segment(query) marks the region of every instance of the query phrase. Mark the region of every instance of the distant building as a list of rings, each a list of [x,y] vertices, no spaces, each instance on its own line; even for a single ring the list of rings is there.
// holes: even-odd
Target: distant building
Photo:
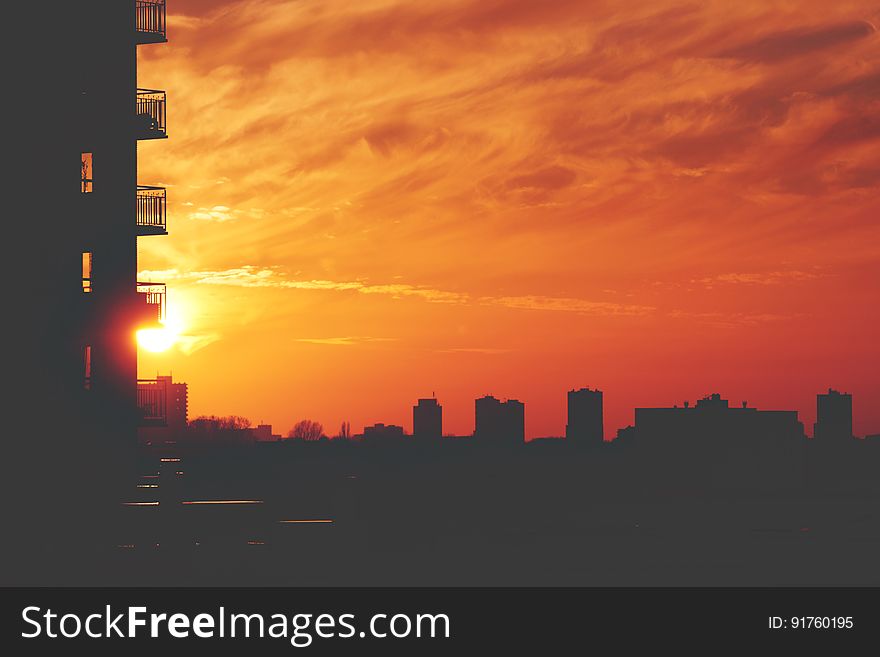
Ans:
[[[381,422],[371,426],[365,426],[362,435],[365,440],[375,440],[379,441],[386,440],[400,440],[405,436],[403,427],[395,425],[386,425]]]
[[[156,443],[180,439],[188,424],[188,384],[181,382],[174,382],[171,376],[157,376],[155,380],[138,380],[137,394],[142,415],[141,422],[142,426],[138,429],[139,442]]]
[[[687,403],[682,407],[664,408],[636,408],[634,432],[640,441],[657,440],[669,443],[687,441],[691,439],[708,440],[718,437],[735,436],[744,440],[773,436],[802,438],[804,425],[798,420],[798,411],[767,411],[749,407],[745,401],[741,407],[731,407],[728,401],[716,393],[699,400],[694,407]]]
[[[853,438],[852,399],[852,395],[848,393],[841,393],[833,389],[829,389],[827,394],[817,394],[817,420],[814,426],[814,438],[820,440],[841,440]]]
[[[271,424],[258,424],[255,428],[251,428],[250,431],[254,438],[256,440],[260,442],[275,441],[282,440],[282,435],[273,433]]]
[[[166,398],[167,426],[170,431],[180,431],[186,428],[188,421],[188,387],[187,383],[180,382],[174,383],[171,376],[158,376],[156,381],[160,384],[164,383]]]
[[[424,399],[419,399],[417,403],[413,408],[413,436],[419,439],[438,439],[442,437],[442,407],[438,402],[436,398],[426,398]]]
[[[492,396],[488,395],[475,400],[475,426],[474,437],[482,442],[489,442],[499,444],[521,444],[525,441],[524,418],[524,404],[517,400],[508,400],[503,402]]]
[[[566,439],[574,444],[583,445],[601,445],[604,440],[603,409],[603,391],[584,388],[569,391],[567,398],[567,414]]]
[[[716,393],[698,401],[694,407],[687,403],[683,407],[661,408],[636,408],[634,428],[626,431],[627,442],[631,442],[645,458],[650,468],[672,485],[698,481],[714,486],[769,486],[774,487],[796,485],[801,471],[804,446],[803,424],[798,420],[797,411],[765,411],[750,407],[745,403],[732,407]]]

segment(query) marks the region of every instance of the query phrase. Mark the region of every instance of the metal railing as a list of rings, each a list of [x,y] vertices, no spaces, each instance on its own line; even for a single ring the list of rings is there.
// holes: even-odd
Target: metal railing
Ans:
[[[166,137],[166,91],[138,88],[136,100],[136,115],[138,136],[145,139]]]
[[[136,22],[136,31],[147,36],[152,40],[165,40],[166,34],[166,4],[165,0],[136,0],[135,4]]]
[[[140,422],[142,426],[150,426],[165,425],[167,421],[167,381],[158,379],[137,379],[137,406],[140,416]]]
[[[136,195],[136,224],[143,234],[164,234],[166,230],[166,189],[162,187],[138,185]]]
[[[165,318],[166,283],[144,282],[137,282],[137,292],[144,296],[144,303],[148,306],[155,306],[156,320],[161,323]]]

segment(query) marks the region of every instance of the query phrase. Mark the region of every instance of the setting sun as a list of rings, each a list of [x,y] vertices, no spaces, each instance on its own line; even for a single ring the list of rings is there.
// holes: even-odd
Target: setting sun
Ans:
[[[167,327],[160,328],[144,329],[137,331],[137,339],[139,346],[150,352],[164,352],[176,343],[176,335]]]
[[[182,329],[182,323],[179,318],[171,317],[167,317],[161,323],[161,327],[141,329],[136,332],[136,337],[138,345],[146,351],[156,353],[167,351],[177,343],[180,337]]]

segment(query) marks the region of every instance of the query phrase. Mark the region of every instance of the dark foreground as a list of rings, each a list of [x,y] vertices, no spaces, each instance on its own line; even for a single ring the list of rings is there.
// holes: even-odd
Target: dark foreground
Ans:
[[[139,475],[122,504],[108,515],[99,544],[87,535],[57,535],[57,540],[29,547],[4,579],[6,584],[90,585],[391,586],[880,586],[880,491],[870,468],[832,468],[825,457],[808,462],[801,477],[746,487],[720,485],[707,464],[671,464],[642,459],[612,449],[584,453],[555,444],[518,450],[478,449],[470,445],[424,448],[265,445],[254,447],[144,449],[139,458]],[[59,517],[80,512],[74,491],[58,504]]]

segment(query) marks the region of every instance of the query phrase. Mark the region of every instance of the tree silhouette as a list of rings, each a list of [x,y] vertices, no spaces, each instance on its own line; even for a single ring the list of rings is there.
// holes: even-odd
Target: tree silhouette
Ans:
[[[82,153],[82,162],[81,166],[82,172],[82,192],[87,193],[92,191],[92,179],[90,170],[91,162],[91,153]]]
[[[200,416],[190,421],[189,424],[191,428],[199,428],[217,431],[244,430],[252,427],[250,419],[244,417],[231,415],[223,417],[213,416]]]
[[[287,438],[306,441],[316,441],[320,439],[324,436],[323,426],[319,423],[311,420],[306,419],[298,422],[288,433]]]

